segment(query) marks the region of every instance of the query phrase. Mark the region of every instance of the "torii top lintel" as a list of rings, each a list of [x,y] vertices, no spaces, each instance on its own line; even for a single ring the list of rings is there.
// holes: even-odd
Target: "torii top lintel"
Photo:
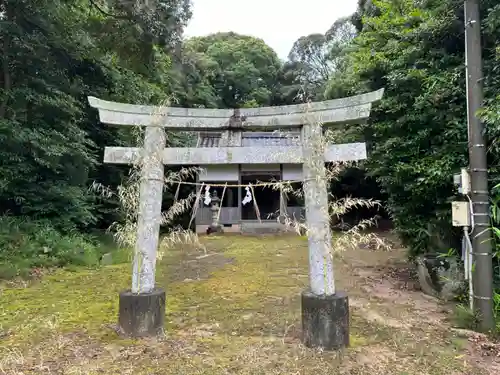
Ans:
[[[384,89],[355,96],[313,103],[270,107],[248,108],[235,110],[227,109],[210,109],[165,107],[127,104],[107,101],[89,96],[88,99],[91,107],[98,109],[101,122],[112,125],[159,126],[172,130],[187,131],[213,131],[234,129],[249,130],[269,130],[299,127],[312,121],[318,121],[325,125],[350,123],[364,121],[369,117],[372,103],[378,101],[382,98]]]

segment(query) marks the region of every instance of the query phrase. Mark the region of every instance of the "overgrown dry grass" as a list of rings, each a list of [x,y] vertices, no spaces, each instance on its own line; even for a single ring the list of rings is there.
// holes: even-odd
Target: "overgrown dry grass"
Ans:
[[[114,325],[117,319],[118,292],[130,285],[130,265],[115,265],[96,270],[60,271],[28,287],[3,287],[0,299],[0,374],[18,375],[23,374],[148,374],[316,374],[382,374],[386,375],[421,374],[492,374],[499,370],[496,358],[478,358],[474,346],[462,333],[451,330],[442,307],[432,299],[423,296],[393,276],[402,274],[401,261],[403,254],[398,249],[388,252],[363,249],[336,254],[336,276],[338,287],[349,292],[351,307],[351,348],[341,353],[324,353],[304,348],[300,341],[300,291],[308,284],[306,240],[297,236],[263,237],[225,236],[202,238],[208,253],[178,248],[169,251],[159,264],[157,282],[167,290],[167,328],[165,337],[153,340],[131,340],[118,337]]]

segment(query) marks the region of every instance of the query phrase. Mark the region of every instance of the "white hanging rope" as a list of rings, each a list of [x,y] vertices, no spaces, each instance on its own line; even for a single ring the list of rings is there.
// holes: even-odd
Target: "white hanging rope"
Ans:
[[[210,192],[210,185],[208,185],[205,187],[204,202],[205,205],[209,205],[210,204],[212,200]]]
[[[248,203],[250,203],[252,201],[252,197],[251,186],[249,183],[248,186],[245,187],[246,193],[246,194],[243,200],[242,199],[242,204],[245,205]]]
[[[257,182],[252,185],[254,187],[268,187],[288,185],[310,181],[316,181],[318,178],[308,178],[310,179],[292,180],[286,180],[267,182]],[[185,181],[176,180],[172,181],[167,181],[168,184],[177,184],[197,186],[201,186],[205,183],[199,182],[193,182]],[[244,188],[248,186],[245,184],[241,184],[227,183],[227,185],[228,188],[242,187]],[[215,183],[211,183],[211,187],[219,187],[223,188],[226,184],[226,183]]]

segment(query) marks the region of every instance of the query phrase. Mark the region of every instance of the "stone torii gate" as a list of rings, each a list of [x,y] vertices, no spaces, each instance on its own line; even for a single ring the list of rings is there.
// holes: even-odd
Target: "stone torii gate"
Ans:
[[[88,98],[91,107],[98,109],[100,121],[112,125],[145,126],[145,137],[143,149],[131,147],[105,147],[104,163],[130,164],[142,158],[149,160],[143,166],[140,193],[140,206],[137,227],[136,253],[140,254],[141,262],[134,258],[132,290],[120,292],[119,324],[123,333],[134,336],[154,335],[163,329],[165,310],[165,290],[155,287],[155,268],[160,229],[162,196],[164,185],[164,165],[267,164],[303,164],[305,208],[308,232],[310,288],[302,293],[302,318],[304,342],[307,346],[335,349],[349,345],[349,320],[348,297],[344,292],[335,290],[333,264],[331,256],[331,237],[325,169],[325,162],[350,161],[366,159],[366,144],[362,143],[327,145],[320,150],[313,145],[321,144],[323,138],[322,126],[364,122],[369,118],[372,104],[382,98],[384,89],[376,91],[351,97],[307,104],[234,110],[220,109],[196,109],[135,105],[106,101],[93,97]],[[223,132],[222,138],[224,146],[216,148],[167,148],[163,129],[173,131],[214,131]],[[242,131],[269,131],[301,128],[302,144],[288,147],[278,146],[240,147]]]

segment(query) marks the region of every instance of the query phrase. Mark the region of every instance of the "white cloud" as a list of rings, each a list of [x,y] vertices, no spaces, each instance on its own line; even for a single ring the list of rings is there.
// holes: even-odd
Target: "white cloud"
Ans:
[[[193,0],[193,16],[185,32],[187,37],[207,35],[211,33],[233,31],[240,34],[250,35],[261,38],[276,51],[281,58],[285,59],[293,44],[299,37],[315,33],[325,33],[336,19],[352,14],[356,10],[357,0],[308,0],[304,1],[282,0]]]

